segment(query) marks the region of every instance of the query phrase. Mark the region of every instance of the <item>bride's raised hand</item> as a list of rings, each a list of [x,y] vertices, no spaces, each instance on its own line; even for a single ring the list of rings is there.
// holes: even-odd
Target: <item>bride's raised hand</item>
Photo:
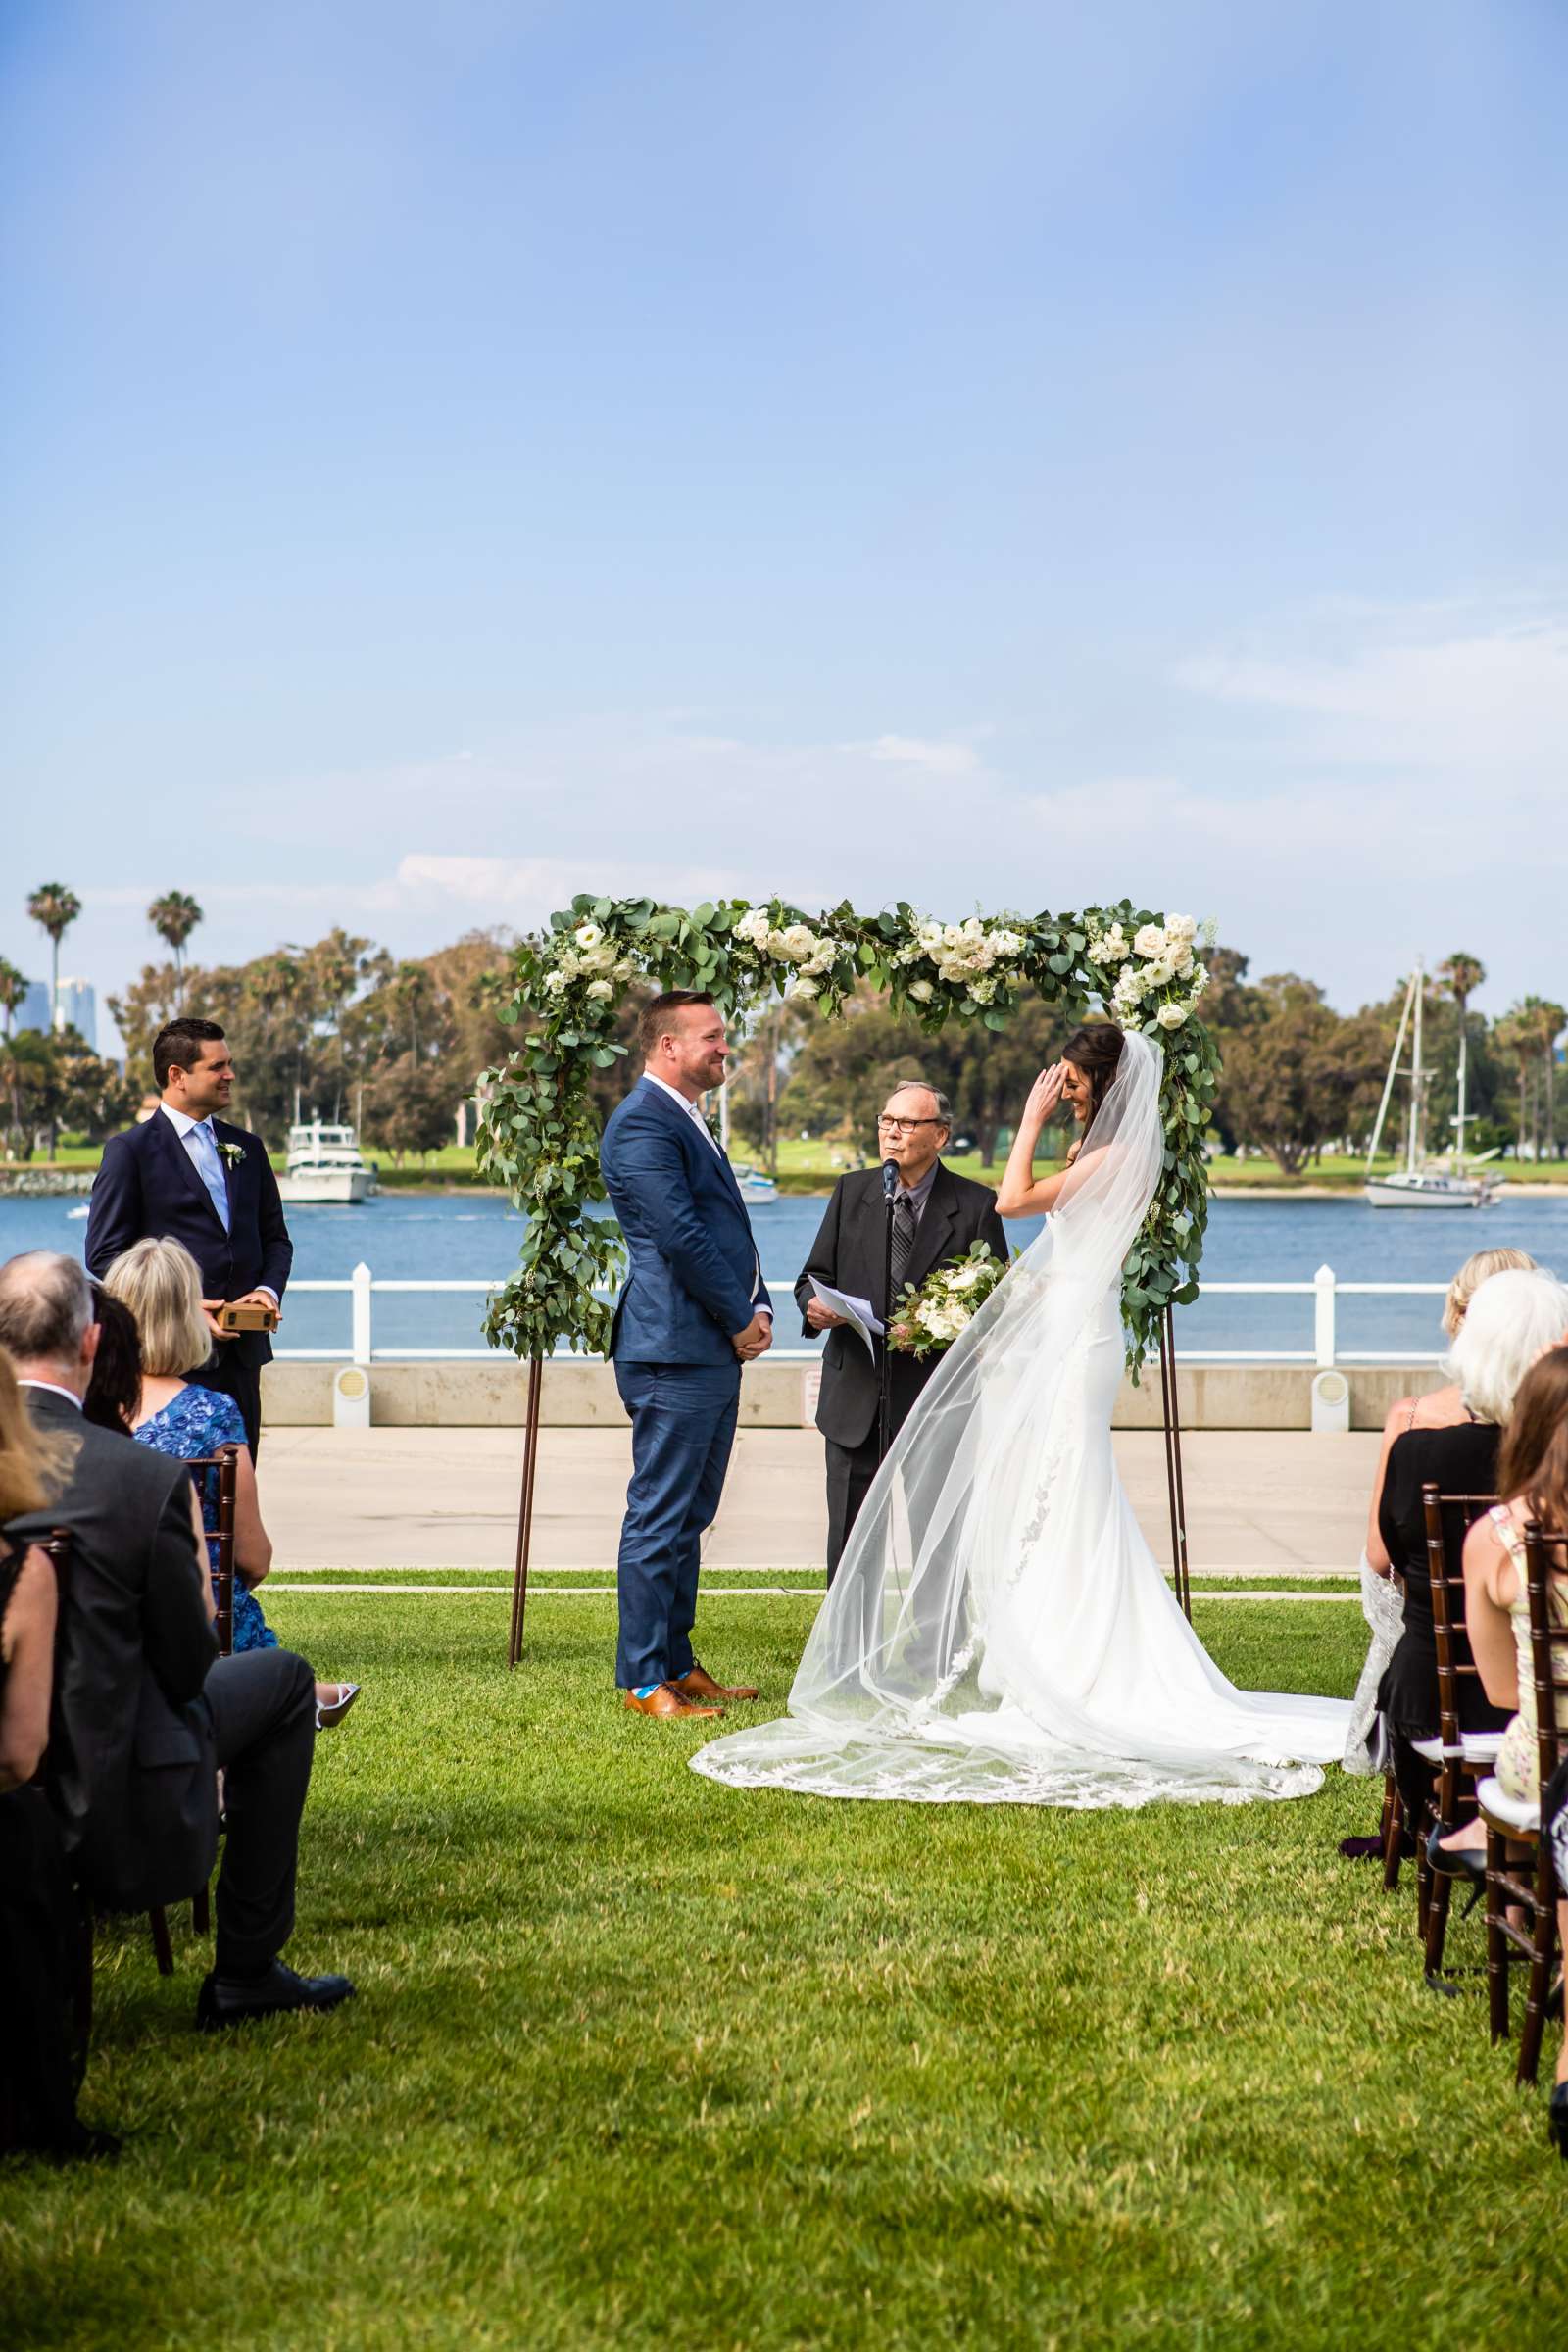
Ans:
[[[1031,1088],[1024,1109],[1023,1123],[1038,1130],[1058,1106],[1062,1096],[1066,1074],[1066,1064],[1058,1061],[1040,1073]]]

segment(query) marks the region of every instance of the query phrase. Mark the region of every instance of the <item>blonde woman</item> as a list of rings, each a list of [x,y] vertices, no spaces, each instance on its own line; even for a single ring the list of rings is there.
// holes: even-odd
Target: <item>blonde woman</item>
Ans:
[[[1356,1690],[1344,1761],[1347,1772],[1364,1775],[1383,1770],[1388,1744],[1379,1735],[1379,1689],[1404,1629],[1404,1592],[1380,1523],[1391,1453],[1396,1442],[1414,1430],[1430,1431],[1467,1428],[1471,1424],[1458,1381],[1452,1378],[1433,1392],[1399,1398],[1389,1410],[1370,1500],[1366,1541],[1360,1564],[1363,1614],[1370,1632],[1368,1652]],[[1524,1250],[1497,1247],[1471,1254],[1452,1278],[1444,1306],[1441,1326],[1451,1346],[1457,1339],[1470,1303],[1481,1285],[1498,1272],[1535,1270],[1535,1262]],[[1350,1837],[1341,1841],[1341,1852],[1348,1859],[1381,1858],[1384,1844],[1380,1837]]]
[[[271,1545],[261,1517],[254,1466],[239,1406],[230,1396],[186,1380],[181,1367],[204,1360],[210,1337],[202,1306],[201,1276],[195,1260],[177,1240],[146,1238],[136,1243],[109,1267],[103,1288],[133,1315],[141,1343],[141,1383],[130,1433],[137,1442],[175,1458],[198,1460],[232,1443],[239,1446],[234,1533],[233,1647],[235,1651],[278,1646],[254,1592],[271,1568]],[[317,1682],[318,1724],[324,1729],[341,1721],[359,1691],[356,1683]],[[207,1478],[202,1490],[203,1522],[216,1567],[217,1479]]]

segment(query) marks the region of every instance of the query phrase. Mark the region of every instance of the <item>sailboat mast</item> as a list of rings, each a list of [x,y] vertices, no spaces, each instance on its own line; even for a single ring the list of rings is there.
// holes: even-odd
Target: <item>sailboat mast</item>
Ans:
[[[1464,1000],[1459,999],[1459,1029],[1457,1074],[1457,1095],[1453,1163],[1455,1175],[1463,1172],[1464,1161],[1464,1132],[1467,1121],[1467,1060],[1466,1010]]]
[[[1411,1089],[1407,1137],[1407,1172],[1413,1173],[1417,1166],[1424,1139],[1423,1097],[1425,1084],[1422,1058],[1424,985],[1423,964],[1417,958],[1411,983],[1414,994],[1414,1011],[1412,1044]]]
[[[1379,1146],[1410,1016],[1414,984],[1413,979],[1407,987],[1394,1049],[1382,1095],[1367,1157],[1365,1176],[1370,1179]]]

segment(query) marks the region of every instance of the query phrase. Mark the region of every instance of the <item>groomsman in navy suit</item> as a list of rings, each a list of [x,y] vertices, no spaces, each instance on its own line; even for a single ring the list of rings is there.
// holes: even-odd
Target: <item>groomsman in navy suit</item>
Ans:
[[[677,990],[656,998],[641,1014],[644,1077],[612,1114],[601,1140],[601,1168],[630,1254],[630,1270],[615,1311],[611,1347],[618,1390],[632,1423],[633,1464],[618,1556],[619,1632],[616,1676],[627,1708],[653,1717],[721,1715],[720,1700],[757,1697],[755,1688],[721,1686],[697,1662],[692,1649],[702,1535],[716,1516],[737,1421],[742,1365],[771,1346],[772,1313],[747,1213],[732,1169],[698,1109],[700,1095],[723,1083],[729,1049],[722,1017],[709,996]]]
[[[213,1021],[182,1017],[167,1025],[154,1041],[153,1066],[162,1101],[152,1117],[107,1144],[91,1197],[85,1252],[89,1272],[101,1280],[117,1257],[142,1237],[177,1239],[191,1252],[201,1271],[204,1302],[214,1333],[214,1352],[206,1364],[189,1368],[190,1380],[231,1396],[241,1409],[253,1458],[260,1441],[262,1366],[272,1356],[270,1338],[264,1332],[220,1336],[213,1311],[224,1301],[279,1307],[294,1255],[274,1175],[262,1138],[216,1115],[227,1108],[236,1077],[222,1029]]]

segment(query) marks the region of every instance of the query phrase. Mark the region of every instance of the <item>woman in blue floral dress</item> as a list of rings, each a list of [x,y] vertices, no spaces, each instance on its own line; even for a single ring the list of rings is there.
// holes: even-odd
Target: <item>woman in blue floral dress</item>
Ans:
[[[178,1367],[203,1360],[212,1336],[202,1304],[199,1269],[188,1251],[172,1239],[146,1239],[138,1242],[110,1267],[103,1288],[133,1316],[140,1340],[142,1379],[129,1432],[137,1442],[177,1459],[200,1460],[229,1443],[238,1446],[232,1610],[233,1652],[279,1645],[254,1591],[271,1568],[271,1544],[261,1518],[255,1474],[239,1407],[231,1397],[185,1379]],[[318,1722],[323,1728],[340,1722],[360,1690],[357,1684],[317,1681]],[[219,1475],[216,1469],[202,1475],[199,1488],[203,1523],[216,1575]]]

